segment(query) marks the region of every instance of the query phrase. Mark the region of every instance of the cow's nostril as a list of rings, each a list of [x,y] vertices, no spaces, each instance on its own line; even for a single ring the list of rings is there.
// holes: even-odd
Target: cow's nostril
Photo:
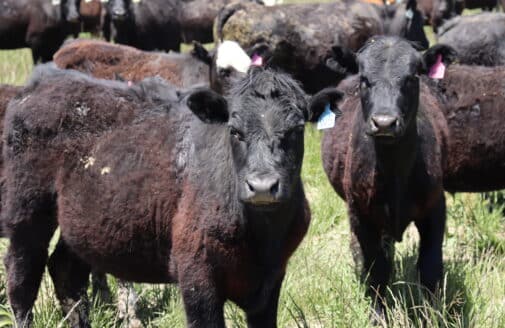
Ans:
[[[277,180],[272,186],[270,189],[270,193],[273,195],[274,195],[278,192],[279,188],[279,180]]]
[[[250,182],[246,180],[246,183],[250,192],[255,192],[255,190],[253,186]]]

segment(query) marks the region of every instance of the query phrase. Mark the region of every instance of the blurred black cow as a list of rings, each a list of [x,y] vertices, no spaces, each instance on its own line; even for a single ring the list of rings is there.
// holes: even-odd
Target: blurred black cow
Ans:
[[[399,35],[417,43],[421,48],[427,48],[429,44],[423,29],[423,19],[417,8],[416,0],[410,0],[399,4],[383,5],[351,0],[317,4],[295,4],[266,7],[251,3],[232,4],[224,8],[219,14],[215,24],[215,39],[219,41],[226,40],[236,40],[251,55],[262,54],[256,50],[263,44],[270,48],[269,64],[280,68],[294,75],[303,85],[307,92],[312,93],[331,85],[335,85],[346,75],[345,66],[340,67],[340,72],[335,66],[333,71],[327,69],[327,60],[332,58],[332,45],[356,51],[373,35]]]
[[[447,22],[441,26],[438,35],[438,42],[449,45],[457,51],[459,62],[463,64],[472,65],[494,66],[505,65],[505,13],[484,13],[476,15],[457,17]]]
[[[40,61],[46,62],[51,60],[53,55],[58,49],[69,34],[73,34],[79,27],[79,11],[78,11],[80,0],[2,0],[0,3],[0,49],[14,49],[26,47],[31,47],[34,64]]]

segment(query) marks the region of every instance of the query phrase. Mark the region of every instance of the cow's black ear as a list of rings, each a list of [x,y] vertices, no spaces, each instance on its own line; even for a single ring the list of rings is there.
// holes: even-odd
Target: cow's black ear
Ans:
[[[351,50],[341,46],[333,46],[332,51],[330,57],[326,61],[326,67],[335,72],[342,75],[353,74],[357,74],[359,70],[356,54]]]
[[[212,62],[212,60],[213,54],[208,51],[202,44],[196,41],[193,41],[193,48],[191,52],[191,55],[196,58],[208,65],[210,66]]]
[[[189,94],[186,101],[189,108],[201,121],[208,123],[226,123],[229,117],[228,106],[227,102],[224,97],[207,88],[197,88]]]
[[[337,104],[342,100],[344,94],[340,91],[333,87],[333,88],[330,87],[322,90],[313,96],[312,97],[309,103],[307,116],[305,120],[312,122],[316,122],[324,111],[328,104],[329,104],[331,111],[335,113],[337,117],[341,116],[341,112]]]
[[[431,68],[435,65],[440,58],[446,67],[457,61],[458,57],[456,50],[450,46],[443,44],[437,44],[424,52],[422,60],[422,64],[420,68],[420,73],[425,74],[429,73]]]

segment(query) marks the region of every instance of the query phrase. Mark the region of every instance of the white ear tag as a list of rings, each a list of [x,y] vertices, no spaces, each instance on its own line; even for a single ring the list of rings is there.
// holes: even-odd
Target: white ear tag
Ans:
[[[139,3],[143,0],[132,0],[133,3]]]
[[[414,15],[414,13],[412,9],[408,9],[405,13],[405,17],[409,19],[413,19]]]
[[[101,3],[108,3],[108,0],[100,0]]]
[[[330,104],[328,103],[325,108],[323,112],[320,116],[317,122],[317,129],[320,130],[332,128],[336,125],[335,124],[336,114],[332,112],[330,108]]]
[[[53,6],[57,6],[61,4],[61,0],[51,0],[51,3]]]

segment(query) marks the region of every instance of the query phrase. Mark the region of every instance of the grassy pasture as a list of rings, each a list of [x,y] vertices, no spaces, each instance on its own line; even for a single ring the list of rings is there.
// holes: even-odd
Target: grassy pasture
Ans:
[[[489,211],[486,203],[476,194],[447,195],[448,205],[448,218],[444,246],[445,279],[436,302],[430,304],[423,296],[417,283],[416,264],[418,241],[417,231],[411,226],[405,234],[403,243],[397,244],[395,263],[395,274],[387,301],[391,327],[505,327],[505,219],[500,208]],[[303,177],[305,187],[312,209],[312,223],[308,234],[290,262],[281,295],[278,318],[279,327],[303,328],[308,327],[371,327],[368,318],[370,300],[364,296],[364,289],[356,277],[349,249],[349,228],[344,204],[331,188],[322,169],[320,157],[320,145],[321,133],[309,126],[306,132]],[[146,327],[184,327],[184,314],[179,292],[175,286],[143,285],[137,284],[136,288],[140,296],[139,307],[141,319]],[[61,316],[49,277],[45,274],[34,310],[34,328],[55,327],[67,327],[67,323]],[[23,85],[32,68],[30,51],[24,49],[13,51],[0,51],[0,83]],[[94,328],[123,327],[124,323],[119,320],[115,305],[105,305],[95,302],[90,315]],[[12,323],[12,314],[8,305],[5,290],[4,268],[0,265],[0,327],[10,327]],[[245,327],[243,313],[232,304],[226,304],[227,327]],[[0,244],[0,256],[5,253],[7,243],[4,239]],[[114,291],[116,286],[113,278],[108,278]]]

